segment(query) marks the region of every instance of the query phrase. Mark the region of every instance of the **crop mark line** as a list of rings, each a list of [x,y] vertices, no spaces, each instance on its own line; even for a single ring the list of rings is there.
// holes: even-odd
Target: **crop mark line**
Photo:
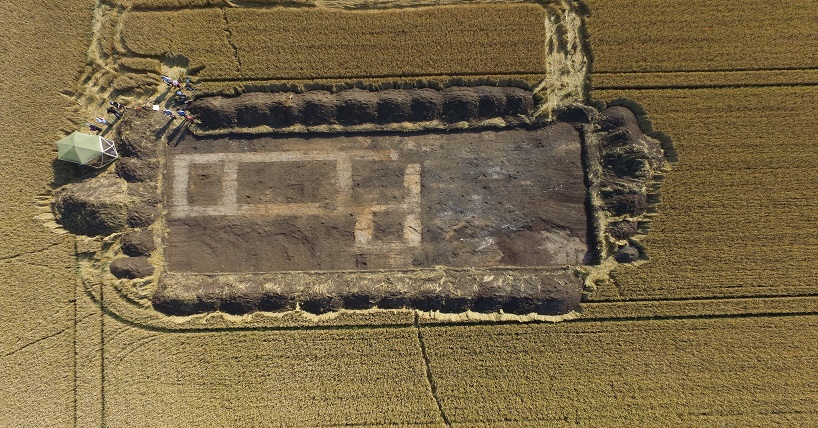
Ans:
[[[11,260],[27,255],[31,254],[35,254],[44,252],[54,247],[63,243],[63,241],[59,241],[48,245],[42,248],[26,251],[20,252],[5,256],[0,257],[0,261],[4,261]]]
[[[106,311],[104,301],[104,288],[101,282],[99,285],[99,293],[100,317],[99,321],[100,335],[100,413],[100,420],[102,427],[106,426],[105,381],[105,340],[104,319]]]
[[[241,77],[243,77],[242,70],[241,72],[242,66],[241,61],[238,52],[237,46],[233,43],[232,38],[232,33],[229,24],[226,9],[227,8],[221,7],[224,25],[224,29],[226,40],[230,47],[232,48],[234,57],[236,61],[236,73]]]
[[[427,380],[432,395],[438,408],[441,417],[447,427],[451,427],[452,425],[447,415],[444,410],[437,391],[437,386],[431,371],[431,363],[427,353],[421,330],[419,323],[419,316],[416,311],[414,318],[414,326],[417,331],[417,336],[419,345],[424,362]]]
[[[584,304],[632,303],[648,303],[667,302],[676,303],[702,301],[711,302],[728,301],[732,300],[791,299],[813,298],[818,297],[818,293],[810,292],[803,294],[784,294],[762,295],[747,295],[725,296],[694,296],[672,297],[644,297],[646,298],[635,297],[624,299],[596,300],[590,300],[581,302]]]
[[[59,335],[69,330],[69,328],[64,328],[56,332],[37,339],[29,342],[23,345],[18,347],[13,350],[2,355],[5,357],[7,357],[17,353],[25,349],[38,343],[48,339]]]
[[[78,313],[78,309],[79,287],[82,285],[76,280],[73,287],[73,312],[72,316],[73,320],[72,344],[73,348],[73,409],[73,427],[78,428],[79,409],[78,372],[78,321],[77,317]],[[77,243],[74,239],[73,251],[75,272],[77,278],[81,276],[79,261],[77,251]]]

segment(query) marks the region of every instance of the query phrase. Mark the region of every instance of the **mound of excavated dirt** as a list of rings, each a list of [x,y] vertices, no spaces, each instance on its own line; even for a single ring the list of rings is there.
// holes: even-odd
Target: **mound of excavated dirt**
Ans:
[[[121,246],[123,253],[129,256],[147,256],[156,249],[152,232],[146,229],[136,229],[123,234],[121,238]]]
[[[646,190],[645,181],[650,179],[654,171],[665,162],[663,151],[657,142],[643,133],[636,117],[630,109],[622,106],[613,106],[602,111],[600,131],[597,135],[600,141],[599,150],[603,173],[599,184],[604,190],[600,193],[608,211],[615,216],[638,217],[645,213],[649,205]],[[614,232],[621,234],[619,230]]]
[[[124,257],[122,258],[117,258],[110,263],[110,271],[115,277],[129,279],[141,278],[152,275],[156,269],[148,262],[148,260],[142,257]]]
[[[337,273],[311,273],[287,280],[280,274],[206,275],[179,274],[171,272],[163,275],[159,289],[153,296],[153,307],[167,314],[181,315],[218,310],[233,314],[242,314],[257,311],[279,312],[292,310],[296,304],[304,311],[319,314],[345,309],[356,310],[376,308],[385,309],[398,309],[409,308],[450,313],[460,313],[468,310],[485,313],[502,311],[512,314],[558,315],[568,313],[578,305],[582,294],[582,279],[567,270],[535,273],[533,277],[500,280],[492,275],[472,273],[451,273],[441,277],[422,271],[413,273],[352,276],[347,278]],[[391,287],[383,287],[386,278],[401,279]],[[264,289],[266,284],[276,283],[275,291]],[[322,285],[314,288],[315,280],[319,280]],[[236,288],[232,283],[242,283],[242,288]]]
[[[636,235],[637,231],[637,223],[634,221],[626,221],[620,221],[609,224],[606,229],[606,232],[614,238],[620,240],[626,239]]]
[[[129,182],[141,182],[155,180],[159,166],[157,161],[153,159],[144,160],[139,158],[133,158],[123,157],[116,162],[115,169],[118,176]]]
[[[156,159],[160,152],[160,148],[157,144],[157,140],[160,136],[160,131],[167,122],[167,118],[152,111],[147,110],[137,111],[128,110],[114,128],[113,139],[121,156],[126,157],[139,158],[145,160],[152,159]]]
[[[445,121],[450,122],[470,121],[476,119],[480,102],[480,98],[476,90],[462,87],[448,87],[443,92],[443,100],[442,111]]]
[[[314,125],[319,125],[331,123],[335,123],[336,111],[336,105],[338,101],[337,97],[326,91],[311,91],[300,97],[301,105],[301,116],[299,122],[307,126]],[[237,105],[241,105],[240,101]]]
[[[638,249],[630,245],[626,245],[621,248],[615,253],[614,257],[617,262],[622,263],[630,263],[636,261],[639,257],[639,253]]]
[[[103,236],[122,231],[129,227],[148,227],[159,215],[157,208],[158,200],[152,183],[128,183],[121,179],[111,175],[105,175],[78,183],[68,184],[56,190],[51,206],[55,219],[68,231],[78,235]]]
[[[436,120],[441,116],[443,99],[441,91],[426,88],[424,89],[418,89],[410,91],[410,102],[409,107],[411,111],[411,121],[416,122]]]
[[[359,89],[351,89],[339,93],[337,97],[337,107],[336,118],[339,124],[348,125],[354,125],[366,123],[374,123],[376,118],[377,113],[378,97],[376,93]]]
[[[412,120],[412,94],[415,92],[408,92],[404,90],[385,90],[379,92],[377,101],[376,112],[376,121],[381,124],[401,122]]]
[[[298,123],[308,126],[335,124],[347,125],[380,124],[442,120],[448,123],[528,115],[534,107],[533,94],[523,89],[512,87],[477,86],[473,87],[450,87],[443,90],[426,89],[387,90],[375,92],[359,89],[350,89],[333,94],[327,91],[312,91],[301,94],[291,93],[245,93],[235,97],[207,97],[196,100],[188,110],[200,120],[199,126],[204,129],[241,128],[251,128],[263,125],[275,128],[285,128]]]
[[[478,106],[477,113],[478,117],[486,119],[496,117],[503,116],[506,112],[506,96],[508,91],[504,91],[501,87],[481,86],[476,88],[476,92],[478,99]]]
[[[107,235],[120,231],[127,227],[129,214],[133,207],[133,199],[128,197],[125,181],[113,176],[105,176],[81,182],[70,184],[62,187],[55,192],[52,207],[56,220],[67,230],[74,234],[91,236],[100,235]]]

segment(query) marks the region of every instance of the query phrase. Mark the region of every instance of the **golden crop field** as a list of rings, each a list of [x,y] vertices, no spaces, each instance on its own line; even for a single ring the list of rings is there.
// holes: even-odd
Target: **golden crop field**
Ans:
[[[237,56],[240,60],[240,75],[249,78],[276,78],[296,76],[302,79],[373,77],[404,77],[434,75],[485,75],[501,71],[511,74],[531,74],[544,72],[545,8],[531,4],[444,6],[439,8],[386,10],[375,12],[356,12],[314,9],[268,10],[227,9],[226,14]],[[272,37],[258,37],[259,33],[276,35]]]
[[[75,128],[76,108],[73,98],[61,94],[76,90],[77,80],[84,68],[89,40],[91,3],[83,0],[69,0],[62,2],[0,2],[0,22],[3,28],[3,65],[0,69],[0,82],[4,88],[0,110],[0,146],[3,150],[0,178],[0,380],[0,426],[70,426],[73,421],[73,304],[76,277],[72,238],[52,232],[37,217],[44,213],[38,202],[47,192],[55,174],[51,164],[56,152],[52,143]],[[55,165],[56,170],[65,173],[72,169]]]
[[[244,332],[229,334],[159,334],[129,327],[113,326],[106,347],[106,378],[114,379],[106,390],[106,412],[109,426],[147,427],[166,426],[381,426],[399,423],[433,426],[440,422],[437,409],[428,389],[424,365],[415,329],[373,329],[338,331]],[[198,357],[188,353],[198,348]],[[177,404],[168,404],[171,396]],[[148,371],[142,370],[146,365],[153,368]]]
[[[224,14],[221,9],[209,8],[165,12],[136,12],[126,13],[122,20],[122,36],[126,47],[138,55],[157,58],[179,56],[178,65],[194,68],[204,67],[201,75],[213,78],[237,77],[238,64],[224,31]]]
[[[661,72],[688,71],[794,69],[812,69],[818,62],[818,50],[813,40],[818,28],[818,0],[792,1],[746,0],[739,2],[727,3],[717,0],[696,1],[674,0],[659,1],[651,0],[587,0],[593,16],[588,25],[595,59],[594,68],[595,73],[653,71]]]
[[[818,157],[818,145],[810,143],[818,126],[818,119],[812,112],[816,97],[814,87],[794,87],[596,91],[595,96],[606,100],[622,96],[640,101],[651,114],[656,128],[673,136],[681,160],[663,184],[660,214],[644,242],[651,258],[650,262],[636,268],[622,267],[613,273],[619,287],[599,290],[594,299],[675,298],[766,295],[781,296],[814,294],[818,271],[818,225],[809,213],[818,209],[818,200],[811,184],[818,180],[818,171],[813,164]]]
[[[399,78],[446,75],[459,76],[503,74],[514,77],[544,72],[545,35],[544,30],[545,8],[530,4],[456,6],[440,8],[404,9],[363,12],[313,8],[273,9],[211,9],[126,13],[123,24],[123,34],[126,46],[137,54],[153,56],[183,54],[190,59],[192,68],[205,66],[199,77],[207,79],[293,80],[379,78]]]
[[[454,426],[592,426],[618,427],[643,426],[763,426],[778,423],[790,426],[808,426],[817,422],[814,391],[818,383],[814,370],[814,343],[818,338],[818,317],[810,316],[795,318],[754,318],[619,322],[571,322],[554,325],[522,325],[470,327],[422,328],[440,400]]]
[[[4,89],[0,126],[4,173],[0,175],[0,405],[0,426],[106,427],[209,426],[419,426],[492,427],[547,426],[818,426],[818,378],[814,370],[818,337],[816,183],[815,105],[818,62],[816,0],[717,2],[586,0],[594,14],[588,21],[595,61],[595,99],[630,98],[645,106],[656,129],[673,137],[680,159],[662,183],[663,202],[644,244],[652,259],[636,267],[624,266],[614,270],[614,283],[592,293],[585,318],[559,323],[426,323],[421,319],[403,327],[363,326],[231,330],[204,325],[185,334],[142,324],[108,303],[120,297],[88,291],[78,282],[74,240],[51,230],[44,221],[49,183],[55,174],[63,180],[74,177],[77,170],[55,163],[52,142],[81,127],[98,106],[77,104],[82,82],[97,3],[91,0],[0,2],[7,61],[0,74]],[[236,79],[239,67],[231,41],[247,70],[270,71],[239,42],[250,38],[252,14],[241,8],[174,9],[223,4],[217,0],[121,0],[121,4],[138,8],[125,13],[123,38],[140,57],[124,60],[123,69],[153,72],[163,54],[183,55],[214,79]],[[241,4],[280,4],[275,0],[236,0]],[[225,15],[236,30],[229,41],[224,29]],[[301,55],[298,70],[309,71],[309,56]],[[496,34],[496,40],[520,41],[516,35]],[[480,52],[481,40],[462,49]],[[195,41],[200,33],[210,38],[205,44]],[[167,65],[184,65],[179,55]],[[528,18],[511,13],[514,23]]]

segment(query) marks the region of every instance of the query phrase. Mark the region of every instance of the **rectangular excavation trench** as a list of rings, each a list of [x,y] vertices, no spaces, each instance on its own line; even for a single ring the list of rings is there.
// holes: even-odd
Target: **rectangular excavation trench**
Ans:
[[[442,266],[460,268],[527,267],[556,268],[581,264],[588,254],[584,179],[579,134],[568,124],[560,123],[541,128],[439,133],[275,137],[271,136],[200,138],[189,135],[177,145],[168,148],[166,174],[167,227],[166,258],[169,273],[236,273],[300,271],[401,270]]]

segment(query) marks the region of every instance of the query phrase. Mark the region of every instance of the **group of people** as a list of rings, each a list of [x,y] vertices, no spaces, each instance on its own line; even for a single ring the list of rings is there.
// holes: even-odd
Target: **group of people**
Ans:
[[[176,93],[174,99],[174,104],[178,106],[179,110],[175,112],[167,109],[161,111],[171,119],[175,119],[177,115],[186,122],[193,122],[193,117],[187,111],[187,107],[191,102],[191,100],[184,91],[195,91],[196,89],[190,81],[190,77],[187,78],[184,83],[166,76],[161,76],[163,82],[171,88],[175,89]],[[90,130],[98,135],[105,130],[103,127],[111,126],[111,122],[115,121],[121,117],[127,107],[116,101],[110,101],[106,110],[107,113],[114,116],[109,120],[105,117],[94,117],[96,124],[90,123],[85,124]],[[136,110],[141,110],[138,106]]]
[[[116,101],[110,101],[106,111],[108,113],[113,115],[115,119],[120,118],[127,107],[120,103]],[[97,125],[90,123],[85,124],[90,130],[98,135],[105,129]],[[99,125],[110,126],[111,122],[107,118],[103,117],[96,117],[95,120]]]
[[[186,110],[187,107],[191,102],[184,90],[190,91],[194,91],[196,90],[192,83],[190,78],[188,77],[183,84],[178,80],[162,75],[161,79],[167,86],[176,90],[174,100],[175,105],[179,106],[179,109],[175,114],[172,110],[166,109],[162,112],[167,116],[172,119],[176,118],[176,114],[185,121],[193,122],[193,118]]]
[[[177,113],[183,120],[191,122],[195,119],[185,110],[183,109],[178,110],[175,114],[172,110],[166,109],[162,111],[165,115],[172,119],[175,119]]]
[[[192,101],[184,91],[194,91],[196,90],[189,77],[183,83],[178,80],[162,75],[161,79],[167,86],[176,90],[173,104],[178,106],[179,110],[175,112],[168,109],[161,110],[165,115],[174,120],[178,114],[185,122],[191,122],[195,119],[186,111],[187,107]],[[108,127],[113,123],[105,117],[95,117],[96,124],[92,123],[85,124],[90,130],[98,135],[104,131],[103,126]],[[116,101],[110,101],[106,111],[108,114],[113,115],[113,120],[119,119],[122,115],[127,107]]]

